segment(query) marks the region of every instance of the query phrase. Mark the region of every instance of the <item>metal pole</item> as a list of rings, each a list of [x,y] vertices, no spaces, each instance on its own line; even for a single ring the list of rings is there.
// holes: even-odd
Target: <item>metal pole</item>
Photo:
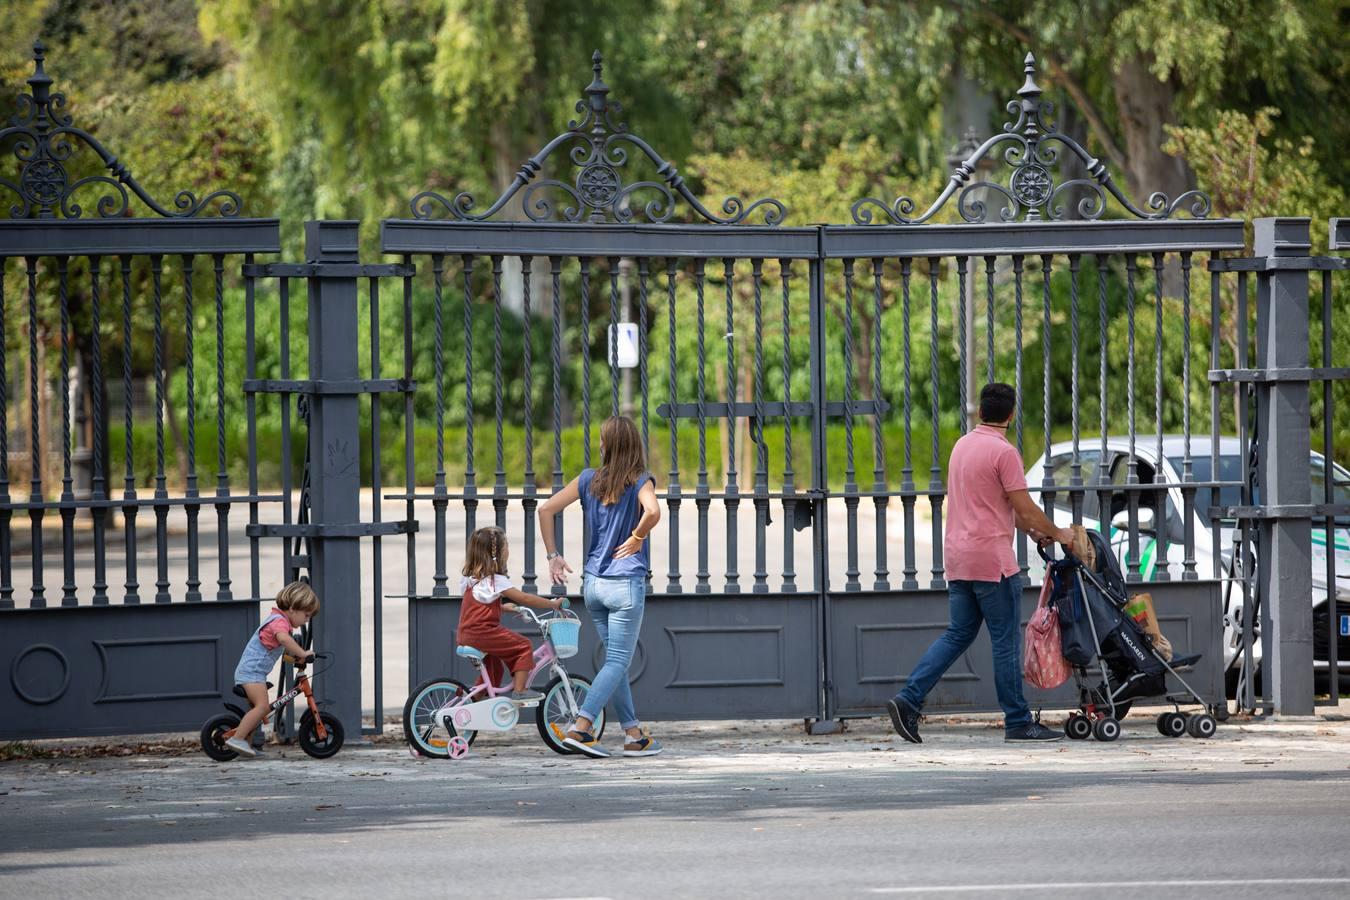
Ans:
[[[317,682],[318,693],[353,736],[360,733],[362,707],[361,570],[359,537],[325,537],[325,527],[360,523],[360,441],[358,396],[318,394],[312,398],[310,429],[311,514],[316,534],[311,542],[313,586],[323,602],[322,613],[314,619],[315,649],[334,653],[333,664]],[[355,382],[358,378],[358,280],[354,277],[311,277],[308,281],[308,331],[310,377],[317,385],[326,381]],[[306,223],[306,260],[311,263],[357,263],[359,259],[358,221],[312,221]]]
[[[1277,714],[1310,715],[1314,712],[1313,655],[1311,595],[1311,494],[1309,385],[1307,380],[1275,380],[1277,370],[1306,369],[1310,366],[1308,274],[1306,270],[1273,268],[1278,258],[1307,257],[1311,248],[1308,218],[1260,218],[1255,221],[1254,254],[1272,268],[1259,273],[1257,296],[1257,369],[1263,374],[1257,384],[1258,449],[1257,476],[1264,516],[1259,521],[1258,566],[1263,624],[1263,669],[1266,687]]]

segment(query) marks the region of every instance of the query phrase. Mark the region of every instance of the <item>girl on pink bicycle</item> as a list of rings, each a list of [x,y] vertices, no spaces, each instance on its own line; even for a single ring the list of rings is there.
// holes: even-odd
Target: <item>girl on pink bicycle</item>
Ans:
[[[457,636],[458,644],[473,646],[485,654],[485,671],[492,684],[501,683],[504,665],[512,677],[511,701],[533,704],[543,699],[543,695],[527,687],[534,664],[533,647],[528,639],[501,625],[502,611],[514,612],[521,605],[537,609],[558,610],[562,605],[562,598],[546,598],[526,593],[515,587],[505,573],[509,552],[504,532],[500,528],[490,526],[476,530],[470,537],[461,580],[462,604]]]

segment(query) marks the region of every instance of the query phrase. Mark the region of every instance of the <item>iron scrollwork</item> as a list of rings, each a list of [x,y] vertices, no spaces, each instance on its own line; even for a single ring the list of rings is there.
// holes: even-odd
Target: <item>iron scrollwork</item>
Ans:
[[[217,190],[201,198],[186,190],[177,192],[171,209],[162,206],[137,182],[128,169],[91,134],[73,124],[64,93],[51,91],[53,81],[44,70],[45,48],[40,40],[34,43],[34,74],[27,80],[31,93],[16,96],[17,111],[0,133],[0,142],[12,140],[20,169],[17,182],[0,177],[0,185],[18,197],[8,210],[12,218],[55,218],[57,210],[66,219],[80,219],[86,212],[74,196],[84,188],[99,184],[109,191],[98,198],[93,208],[99,218],[119,217],[128,214],[132,193],[158,215],[185,219],[213,209],[222,217],[238,217],[243,202],[233,191]],[[108,173],[87,176],[73,181],[65,165],[81,143],[97,153]]]
[[[997,195],[997,218],[1008,223],[1023,215],[1026,221],[1064,219],[1068,192],[1084,192],[1074,207],[1080,217],[1097,220],[1105,212],[1108,194],[1116,199],[1126,211],[1143,220],[1168,219],[1184,208],[1194,218],[1205,218],[1211,210],[1211,201],[1202,191],[1190,190],[1173,199],[1160,192],[1152,194],[1142,210],[1133,204],[1113,181],[1104,162],[1092,156],[1074,139],[1060,132],[1050,118],[1055,110],[1052,103],[1041,100],[1042,90],[1035,81],[1036,68],[1034,56],[1029,52],[1024,59],[1025,82],[1005,108],[1017,121],[1006,123],[1002,132],[982,141],[957,165],[942,193],[923,213],[915,216],[916,204],[910,197],[901,197],[889,205],[879,199],[867,197],[854,203],[851,214],[856,225],[887,224],[913,225],[929,221],[956,193],[958,214],[968,223],[983,223],[989,220],[988,200]],[[1002,159],[1013,169],[1005,186],[992,181],[971,181],[980,164],[1003,144]],[[1082,161],[1089,177],[1056,183],[1053,171],[1062,147]]]
[[[715,224],[739,224],[759,211],[765,225],[779,225],[788,213],[782,202],[768,197],[747,204],[735,196],[722,203],[720,216],[709,210],[690,190],[676,168],[622,122],[622,104],[608,99],[609,88],[602,79],[602,56],[597,49],[592,58],[594,77],[575,107],[579,117],[568,122],[567,128],[521,166],[509,187],[483,212],[474,212],[477,202],[470,192],[461,192],[451,199],[431,190],[418,193],[411,201],[412,215],[419,220],[443,216],[452,220],[479,222],[489,220],[520,193],[523,212],[531,221],[598,222],[628,223],[641,219],[651,223],[664,223],[673,215],[678,195],[702,218]],[[567,156],[578,171],[572,182],[553,179],[534,181],[548,160],[558,149],[570,146]],[[621,173],[627,164],[630,148],[637,151],[654,165],[660,181],[644,180],[625,184]]]

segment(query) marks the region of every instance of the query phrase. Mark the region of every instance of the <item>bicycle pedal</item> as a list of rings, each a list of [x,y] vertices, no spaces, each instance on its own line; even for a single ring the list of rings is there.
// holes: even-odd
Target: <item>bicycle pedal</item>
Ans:
[[[513,700],[510,701],[516,706],[523,709],[528,708],[533,708],[538,707],[541,701],[537,699],[533,700]]]

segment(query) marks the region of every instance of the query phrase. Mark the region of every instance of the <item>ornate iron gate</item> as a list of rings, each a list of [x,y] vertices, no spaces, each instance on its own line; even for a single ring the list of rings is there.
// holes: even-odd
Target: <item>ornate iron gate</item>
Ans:
[[[481,519],[507,528],[524,588],[540,591],[537,504],[597,459],[590,436],[601,413],[633,412],[653,459],[663,510],[633,686],[640,711],[651,718],[800,717],[822,722],[876,713],[947,619],[942,546],[945,444],[962,432],[980,379],[1014,382],[1022,399],[1013,438],[1028,455],[1044,454],[1029,481],[1049,514],[1098,526],[1115,541],[1131,582],[1148,582],[1172,642],[1206,655],[1193,683],[1220,701],[1226,662],[1250,672],[1256,633],[1250,552],[1298,553],[1308,515],[1342,516],[1339,505],[1255,504],[1241,460],[1273,465],[1269,441],[1252,442],[1246,416],[1225,436],[1226,383],[1273,385],[1251,393],[1265,410],[1296,376],[1322,377],[1282,358],[1251,374],[1245,330],[1234,345],[1191,340],[1191,323],[1207,306],[1191,294],[1204,254],[1210,271],[1209,321],[1247,322],[1246,273],[1263,264],[1273,283],[1293,263],[1225,258],[1243,247],[1242,222],[1212,219],[1200,194],[1132,205],[1093,156],[1052,126],[1029,56],[1010,125],[973,149],[929,208],[861,198],[849,226],[785,227],[788,210],[773,198],[705,207],[670,162],[623,124],[596,59],[575,120],[522,166],[511,186],[480,214],[471,195],[417,194],[410,217],[380,223],[381,264],[361,262],[358,222],[308,222],[304,264],[257,261],[280,250],[277,221],[239,218],[237,196],[178,194],[172,211],[158,205],[93,137],[71,126],[43,71],[41,49],[30,93],[1,139],[17,142],[20,202],[0,224],[0,259],[21,259],[28,317],[0,315],[6,350],[27,343],[29,499],[11,498],[8,446],[0,444],[0,655],[11,667],[0,739],[194,727],[229,689],[230,667],[265,598],[283,582],[308,572],[325,601],[315,640],[338,657],[318,691],[349,724],[373,710],[376,731],[410,685],[451,669],[459,547]],[[63,390],[58,426],[44,419],[43,331],[59,322],[61,371],[88,385],[90,489],[78,490],[80,391]],[[930,710],[995,710],[984,638],[937,688]],[[123,491],[111,490],[112,411],[104,271],[120,282]],[[152,344],[154,451],[137,443],[137,343]],[[62,605],[47,609],[42,524],[48,510],[62,518]],[[200,407],[214,412],[216,486],[198,490],[197,429]],[[201,591],[202,506],[214,507],[216,590]],[[196,390],[194,351],[215,327],[213,399]],[[85,140],[111,174],[77,178],[67,162],[71,139]],[[41,478],[53,430],[61,431],[62,492],[52,501]],[[225,410],[243,397],[247,447],[227,447]],[[115,527],[127,576],[119,603],[106,583]],[[1232,551],[1231,517],[1275,523]],[[181,486],[169,466],[177,415],[186,417]],[[112,187],[87,220],[72,195],[97,183]],[[21,403],[0,354],[0,418]],[[1067,342],[1073,365],[1068,384],[1052,384],[1052,357]],[[998,150],[1011,169],[1006,182],[973,179]],[[154,555],[155,603],[145,603],[138,560]],[[580,550],[576,516],[557,521],[563,551]],[[1059,154],[1076,158],[1088,178],[1056,180]],[[154,554],[140,541],[141,509],[154,512]],[[160,218],[128,218],[129,189]],[[585,628],[579,672],[602,657]],[[1306,387],[1281,429],[1307,421]],[[17,546],[14,514],[29,516],[30,547]],[[384,571],[402,568],[399,594],[385,595]],[[170,397],[177,358],[186,366],[183,396]],[[243,365],[229,364],[233,331],[242,329]],[[248,541],[248,590],[237,583],[242,542]],[[1180,335],[1163,329],[1168,304],[1180,308]],[[1189,385],[1209,372],[1209,403]],[[290,302],[296,279],[306,282],[306,304]],[[11,564],[27,550],[31,581]],[[957,367],[944,362],[943,344],[955,341]],[[214,308],[193,305],[206,281]],[[1104,219],[1111,200],[1128,219]],[[1034,581],[1037,559],[1018,547]],[[1247,489],[1237,510],[1222,501]]]

